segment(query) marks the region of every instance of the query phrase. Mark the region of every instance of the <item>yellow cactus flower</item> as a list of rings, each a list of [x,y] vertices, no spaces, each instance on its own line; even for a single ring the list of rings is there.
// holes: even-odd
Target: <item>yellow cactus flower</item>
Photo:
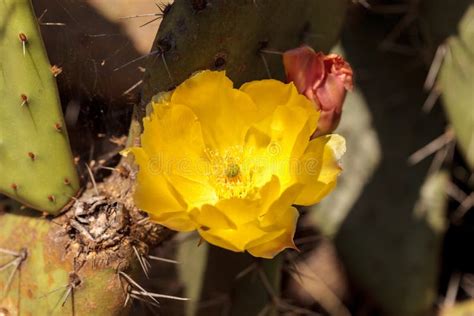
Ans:
[[[197,230],[203,239],[212,244],[237,252],[247,251],[257,257],[271,258],[286,248],[295,248],[293,240],[299,211],[292,205],[310,205],[318,202],[333,189],[341,169],[338,161],[345,150],[345,140],[339,135],[328,135],[309,140],[317,127],[319,113],[305,96],[299,94],[293,83],[287,84],[274,80],[263,80],[246,83],[239,89],[234,89],[233,84],[223,72],[203,71],[192,76],[173,91],[152,102],[153,112],[144,119],[144,129],[141,139],[141,147],[130,148],[127,152],[132,153],[139,168],[134,198],[137,206],[150,214],[152,220],[169,228],[180,231]]]

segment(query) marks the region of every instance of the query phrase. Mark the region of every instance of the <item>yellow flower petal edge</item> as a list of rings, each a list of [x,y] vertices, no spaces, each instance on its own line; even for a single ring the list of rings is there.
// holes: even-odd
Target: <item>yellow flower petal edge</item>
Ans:
[[[137,206],[150,214],[151,220],[177,231],[188,231],[197,230],[203,239],[214,245],[238,252],[246,251],[256,257],[271,258],[286,248],[295,248],[293,241],[299,211],[292,205],[310,205],[318,202],[333,190],[341,170],[339,162],[345,151],[345,140],[339,135],[328,135],[309,140],[317,128],[319,114],[309,100],[298,93],[294,85],[272,80],[252,81],[236,90],[224,72],[202,71],[192,76],[173,91],[154,99],[144,121],[144,130],[141,136],[141,147],[128,148],[124,153],[134,155],[138,170],[134,199]]]

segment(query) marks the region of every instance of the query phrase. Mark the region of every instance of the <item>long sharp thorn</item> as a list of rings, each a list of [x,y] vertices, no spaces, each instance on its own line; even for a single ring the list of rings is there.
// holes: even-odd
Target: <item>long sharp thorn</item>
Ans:
[[[454,132],[452,128],[448,128],[445,133],[435,139],[411,155],[408,159],[409,165],[414,165],[418,163],[430,155],[436,152],[444,147],[453,141],[455,137]]]
[[[9,250],[4,248],[0,248],[0,253],[1,253],[14,256],[19,256],[19,253],[14,251]]]
[[[91,180],[94,188],[94,190],[97,196],[99,195],[99,190],[98,192],[97,186],[94,175],[93,174],[91,169],[88,164],[85,164],[89,174]]]
[[[147,293],[147,291],[136,282],[129,276],[125,273],[122,271],[118,271],[119,275],[125,278],[131,286],[134,286],[140,290],[145,293]],[[154,298],[150,296],[150,298],[158,304],[160,303]]]
[[[149,255],[148,258],[152,260],[163,262],[174,264],[181,264],[178,261],[170,259],[163,258],[155,256]]]
[[[158,17],[147,22],[139,26],[139,27],[143,27],[148,25],[162,18],[161,16],[159,17]]]
[[[14,277],[16,273],[20,268],[21,264],[22,263],[21,258],[18,257],[18,258],[14,260],[14,269],[11,271],[6,283],[4,287],[4,292],[7,293],[8,293],[9,290]]]
[[[283,52],[278,51],[274,50],[265,49],[261,49],[260,52],[263,53],[268,54],[279,55],[283,55]]]
[[[72,286],[69,286],[67,291],[66,292],[64,296],[64,298],[61,305],[62,307],[64,306],[66,302],[68,297],[70,296],[73,291],[73,290]]]
[[[270,304],[266,304],[258,314],[257,316],[267,316],[270,310],[273,306],[273,304],[269,303]]]
[[[123,307],[126,307],[130,299],[130,294],[127,292],[125,301],[123,305]]]
[[[454,305],[458,292],[461,279],[461,274],[459,273],[454,273],[450,278],[449,280],[448,287],[445,299],[443,303],[443,307],[450,307]]]
[[[159,53],[160,51],[158,50],[157,50],[150,52],[150,53],[131,60],[120,66],[112,70],[114,71],[114,72],[124,68],[131,64],[146,58],[150,56],[152,56]]]
[[[138,295],[132,294],[130,294],[130,297],[137,300],[145,303],[150,304],[153,306],[159,307],[160,305],[155,303],[155,302],[149,300],[149,299],[147,300],[142,297]]]
[[[353,4],[354,3],[358,4],[357,3],[364,7],[364,8],[369,9],[371,8],[371,6],[368,2],[367,0],[353,0]]]
[[[134,246],[132,246],[132,247],[137,258],[142,269],[144,273],[147,278],[149,280],[148,269],[143,261],[143,259],[141,255],[138,251],[136,247]]]
[[[161,14],[159,13],[149,13],[147,14],[141,14],[129,16],[119,17],[119,19],[130,19],[135,18],[146,17],[157,16]]]
[[[442,94],[440,89],[434,87],[430,92],[424,103],[422,107],[423,112],[428,113],[431,111],[436,102]]]
[[[256,269],[258,266],[256,262],[255,262],[251,264],[239,273],[236,275],[235,279],[237,280],[243,277]]]
[[[186,298],[168,295],[163,294],[153,293],[145,291],[145,292],[133,290],[129,293],[136,295],[139,295],[151,297],[161,298],[175,300],[184,301],[188,301],[189,299],[190,298]]]
[[[426,78],[424,84],[423,88],[424,86],[425,91],[427,91],[432,89],[434,85],[445,56],[447,51],[446,45],[444,44],[440,44],[437,49]]]
[[[272,76],[266,59],[263,53],[260,53],[260,56],[264,64],[265,69],[270,80],[271,78],[272,80]]]
[[[0,272],[7,269],[11,266],[15,264],[17,259],[18,258],[15,258],[1,266],[0,267]]]
[[[72,290],[72,286],[71,285],[67,285],[66,288],[66,290],[54,307],[53,310],[56,310],[59,306],[63,307]]]
[[[62,286],[55,289],[45,294],[38,297],[39,299],[44,298],[62,289],[69,287],[69,285],[64,285],[66,286]]]
[[[146,257],[142,256],[142,260],[146,266],[147,268],[147,270],[148,272],[151,267],[151,264],[147,259]]]
[[[46,13],[47,13],[48,9],[45,9],[42,13],[37,19],[39,23],[41,23],[43,18]]]
[[[122,93],[122,95],[126,95],[131,92],[143,83],[143,80],[139,80],[139,81],[132,85],[132,86]]]
[[[74,288],[73,288],[71,292],[71,306],[72,304],[71,308],[72,316],[75,316],[75,303]]]
[[[258,269],[258,271],[259,277],[264,287],[268,294],[272,299],[272,300],[276,305],[279,301],[279,299],[270,283],[267,276],[264,271],[260,266]]]
[[[162,52],[161,55],[162,61],[164,65],[166,71],[168,75],[170,80],[172,81],[170,82],[174,82],[174,81],[172,77],[166,61],[164,54],[164,52]]]

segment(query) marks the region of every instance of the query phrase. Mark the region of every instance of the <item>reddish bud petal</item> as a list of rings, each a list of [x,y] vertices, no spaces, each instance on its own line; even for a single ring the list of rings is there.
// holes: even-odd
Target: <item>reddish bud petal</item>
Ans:
[[[299,92],[303,94],[312,93],[313,86],[318,85],[324,80],[324,66],[323,55],[315,53],[313,49],[307,46],[304,46],[299,48],[287,51],[283,55],[283,60],[288,81],[293,81]]]
[[[352,80],[353,73],[351,67],[341,56],[334,54],[325,55],[319,52],[317,54],[313,49],[308,46],[301,47],[287,51],[283,54],[283,60],[288,81],[293,81],[298,91],[313,101],[317,109],[321,111],[321,114],[315,136],[331,133],[338,125],[340,120],[343,104],[347,90],[352,90],[353,85]]]

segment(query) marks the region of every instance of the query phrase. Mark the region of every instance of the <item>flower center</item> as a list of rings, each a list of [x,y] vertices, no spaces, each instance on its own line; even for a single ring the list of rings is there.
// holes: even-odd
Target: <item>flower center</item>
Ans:
[[[228,167],[226,171],[226,175],[228,179],[233,179],[237,177],[239,175],[240,169],[239,165],[235,163],[231,163]]]
[[[211,184],[215,189],[217,194],[220,198],[229,198],[236,197],[241,198],[245,197],[256,190],[254,183],[254,167],[249,165],[244,156],[244,149],[240,146],[232,147],[220,152],[208,150],[207,153],[211,168],[209,176],[209,180]]]

